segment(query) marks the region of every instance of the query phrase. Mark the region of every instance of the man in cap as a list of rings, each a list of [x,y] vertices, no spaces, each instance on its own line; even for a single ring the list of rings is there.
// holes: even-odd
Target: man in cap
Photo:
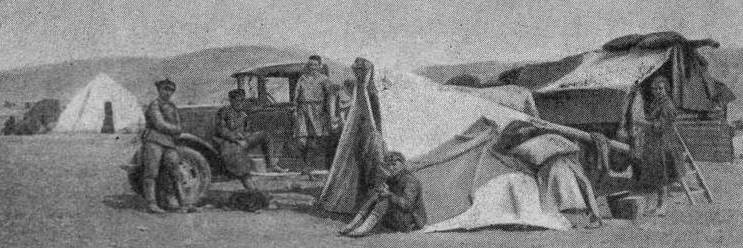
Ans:
[[[362,206],[354,219],[340,231],[340,234],[352,237],[357,237],[364,236],[370,233],[377,224],[381,221],[382,225],[389,229],[399,232],[408,232],[420,229],[427,223],[426,214],[421,195],[422,189],[420,181],[406,168],[405,158],[400,152],[388,152],[385,156],[385,165],[377,168],[380,178],[383,182],[377,184],[376,191]]]
[[[321,146],[327,149],[327,137],[330,133],[330,108],[329,104],[331,95],[330,86],[331,82],[325,72],[320,56],[314,55],[309,57],[304,73],[300,77],[297,82],[297,95],[294,100],[296,107],[294,118],[295,134],[301,148],[303,161],[307,164],[307,155],[309,151],[309,141],[322,142]]]
[[[176,88],[175,83],[167,79],[155,82],[158,92],[158,97],[149,104],[145,113],[146,129],[142,135],[144,172],[143,179],[143,192],[147,205],[148,210],[153,213],[162,213],[166,212],[157,205],[156,196],[156,182],[155,180],[160,172],[161,164],[168,169],[174,169],[180,162],[180,158],[176,146],[176,137],[182,133],[182,129],[180,119],[177,108],[170,100]],[[180,206],[182,210],[191,211],[195,210],[190,203],[184,202],[183,197],[183,193],[177,178],[175,183],[176,193],[180,201]]]
[[[286,172],[286,170],[272,163],[268,136],[265,132],[248,130],[247,124],[248,116],[247,110],[250,107],[246,98],[246,92],[242,89],[235,89],[228,92],[230,104],[217,111],[216,118],[216,125],[214,139],[218,146],[223,157],[231,156],[235,153],[240,153],[237,155],[246,155],[248,151],[256,147],[260,146],[264,155],[265,163],[273,170],[277,172]],[[250,175],[251,163],[248,161],[227,161],[226,165],[226,169],[235,176],[239,178],[244,187],[248,190],[255,190],[250,180]]]

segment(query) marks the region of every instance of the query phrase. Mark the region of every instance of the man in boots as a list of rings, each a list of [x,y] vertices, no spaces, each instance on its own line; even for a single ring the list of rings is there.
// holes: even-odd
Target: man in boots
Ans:
[[[317,55],[309,56],[308,61],[301,76],[297,81],[296,92],[297,96],[293,100],[296,106],[296,110],[294,114],[294,135],[298,142],[302,156],[303,162],[307,165],[303,173],[310,175],[311,168],[308,155],[313,143],[318,144],[323,148],[327,148],[327,138],[330,134],[330,108],[329,104],[331,99],[330,81],[325,72],[321,57]]]
[[[156,194],[156,179],[161,171],[161,163],[166,169],[173,170],[180,164],[180,158],[175,144],[177,136],[182,133],[179,115],[176,107],[170,100],[176,88],[175,83],[167,79],[155,83],[158,91],[158,98],[152,101],[147,108],[145,114],[146,124],[146,128],[142,136],[144,161],[143,191],[147,204],[147,209],[152,213],[164,213],[165,211],[157,205]],[[180,182],[174,177],[174,186],[180,205],[181,210],[191,212],[195,210],[191,204],[184,201],[183,192],[180,186]]]
[[[286,172],[287,170],[280,167],[273,163],[271,159],[270,149],[268,136],[265,132],[259,131],[249,131],[246,125],[248,116],[247,112],[248,106],[247,105],[246,92],[242,89],[234,89],[227,93],[231,104],[218,110],[216,117],[216,131],[214,136],[214,140],[218,147],[222,156],[226,160],[225,167],[231,174],[239,178],[244,187],[249,191],[253,191],[255,189],[250,181],[252,165],[251,161],[239,161],[239,159],[228,159],[233,157],[238,158],[244,158],[248,151],[256,147],[260,146],[264,156],[266,165],[275,172]]]
[[[361,237],[369,234],[377,224],[381,222],[383,226],[393,231],[400,232],[408,232],[420,229],[426,224],[426,214],[422,201],[420,181],[407,170],[404,156],[398,152],[389,152],[385,157],[386,166],[381,166],[377,169],[385,180],[375,188],[376,192],[362,206],[355,218],[338,233],[351,237]]]

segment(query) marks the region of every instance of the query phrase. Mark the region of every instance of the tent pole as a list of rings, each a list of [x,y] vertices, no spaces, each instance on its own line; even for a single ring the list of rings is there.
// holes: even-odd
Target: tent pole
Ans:
[[[539,119],[534,118],[530,118],[529,122],[541,128],[552,130],[560,133],[570,138],[588,141],[592,140],[590,133],[574,128],[557,124],[552,123]],[[614,150],[623,154],[631,154],[631,150],[628,144],[613,140],[609,140],[608,143],[609,147]]]

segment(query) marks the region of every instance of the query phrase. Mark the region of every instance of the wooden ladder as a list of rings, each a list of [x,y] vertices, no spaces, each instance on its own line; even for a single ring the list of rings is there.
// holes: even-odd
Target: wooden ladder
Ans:
[[[683,188],[688,199],[691,205],[695,205],[694,195],[703,194],[709,203],[713,203],[713,198],[711,193],[702,174],[687,145],[684,139],[680,134],[676,125],[674,123],[673,127],[677,138],[680,142],[684,150],[684,164],[692,169],[685,175],[679,179],[680,183]],[[693,175],[701,189],[691,190],[687,183],[686,184],[685,178]]]

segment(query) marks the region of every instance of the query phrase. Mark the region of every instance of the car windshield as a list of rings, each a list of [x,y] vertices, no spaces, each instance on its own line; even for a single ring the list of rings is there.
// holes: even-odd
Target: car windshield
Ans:
[[[287,78],[269,77],[264,79],[266,79],[266,83],[265,85],[268,96],[267,97],[269,101],[275,103],[281,103],[290,102],[289,91],[289,81]],[[253,77],[246,86],[246,92],[248,97],[254,97],[258,98],[258,82],[257,78]]]

